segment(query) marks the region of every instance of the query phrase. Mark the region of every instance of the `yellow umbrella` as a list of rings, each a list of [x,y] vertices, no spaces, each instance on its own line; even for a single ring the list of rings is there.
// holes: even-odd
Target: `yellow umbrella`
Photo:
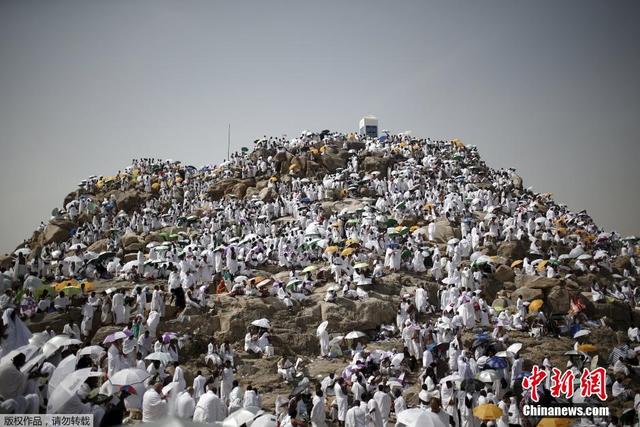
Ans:
[[[262,276],[256,276],[254,277],[249,279],[248,282],[250,284],[256,284],[264,280],[266,278]]]
[[[503,411],[495,404],[483,404],[473,409],[473,415],[477,418],[484,421],[491,421],[496,419],[503,415]]]
[[[338,246],[328,246],[329,247],[325,248],[325,251],[323,252],[328,253],[334,253],[338,251]]]
[[[545,269],[548,262],[548,260],[544,260],[539,263],[538,263],[536,267],[537,271],[541,272],[542,271]]]
[[[410,232],[412,232],[412,233],[420,228],[416,225],[410,227]]]
[[[154,182],[151,186],[152,190],[156,191],[160,189],[160,183],[156,182]]]
[[[306,267],[301,271],[305,273],[309,272],[312,272],[316,270],[317,270],[318,267],[314,265],[311,265]]]
[[[272,176],[270,179],[271,182],[275,182],[279,179],[275,176]]]
[[[79,284],[77,280],[73,279],[52,284],[56,292],[58,292],[69,286],[75,287],[79,287]]]
[[[523,264],[523,260],[516,260],[511,263],[511,267],[514,268],[522,264]]]
[[[537,425],[537,427],[566,427],[570,426],[572,422],[571,419],[567,418],[543,418]]]
[[[585,353],[593,353],[598,351],[598,349],[596,345],[590,344],[586,343],[588,344],[583,344],[578,346],[578,350]]]
[[[459,140],[461,139],[456,138],[452,140],[451,143],[452,144],[458,148],[464,148],[464,144]]]
[[[358,239],[353,238],[345,241],[345,245],[348,246],[355,244],[359,244],[360,243]]]
[[[341,252],[342,257],[343,256],[348,256],[352,254],[355,250],[355,249],[350,247],[345,249]]]
[[[538,312],[544,303],[544,301],[540,299],[537,299],[530,302],[528,309],[530,314],[531,313]]]

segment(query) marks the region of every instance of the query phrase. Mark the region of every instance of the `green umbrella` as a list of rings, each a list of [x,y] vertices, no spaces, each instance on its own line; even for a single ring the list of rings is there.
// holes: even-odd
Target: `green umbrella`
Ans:
[[[250,150],[246,147],[242,147],[241,150],[243,152],[247,152]]]
[[[386,220],[385,225],[388,227],[393,227],[398,225],[398,223],[395,219],[391,218],[390,218]]]

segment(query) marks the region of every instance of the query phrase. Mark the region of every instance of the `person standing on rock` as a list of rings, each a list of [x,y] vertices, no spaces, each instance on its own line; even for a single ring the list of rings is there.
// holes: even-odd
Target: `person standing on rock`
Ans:
[[[222,370],[220,397],[225,404],[227,404],[229,400],[230,393],[233,388],[233,382],[235,378],[233,367],[231,365],[230,361],[226,360],[224,364],[224,368]]]
[[[320,347],[320,356],[325,358],[329,356],[329,335],[325,328],[324,330],[323,330],[318,334]]]
[[[125,314],[125,307],[124,305],[125,301],[124,290],[120,290],[113,295],[112,302],[112,309],[114,321],[115,325],[121,325],[126,323]]]
[[[326,417],[324,397],[322,390],[317,389],[314,397],[313,398],[313,406],[310,413],[310,419],[312,427],[326,427]]]

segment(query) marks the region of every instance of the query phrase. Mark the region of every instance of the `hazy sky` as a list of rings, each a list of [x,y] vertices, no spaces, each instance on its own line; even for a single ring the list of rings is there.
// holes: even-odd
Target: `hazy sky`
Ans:
[[[239,148],[261,135],[298,134],[302,129],[353,131],[362,114],[377,114],[382,126],[393,131],[413,130],[417,135],[460,139],[478,146],[485,160],[493,167],[513,167],[538,191],[550,191],[574,210],[586,209],[602,226],[628,234],[638,234],[640,166],[640,2],[634,1],[373,1],[124,1],[0,0],[0,250],[5,253],[27,236],[82,179],[92,174],[112,174],[136,157],[152,156],[178,159],[196,165],[220,162],[226,154],[227,123],[231,123],[233,147]]]

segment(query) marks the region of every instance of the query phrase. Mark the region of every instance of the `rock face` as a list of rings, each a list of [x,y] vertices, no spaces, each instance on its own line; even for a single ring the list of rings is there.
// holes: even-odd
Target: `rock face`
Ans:
[[[515,283],[517,287],[526,287],[534,289],[549,289],[553,288],[562,284],[561,280],[555,278],[551,278],[536,276],[521,275],[517,275],[515,279]]]
[[[570,309],[570,295],[568,291],[565,287],[560,286],[556,286],[550,290],[546,297],[545,302],[546,307],[549,308],[552,313],[567,313]]]
[[[43,245],[51,243],[59,243],[67,240],[69,237],[72,229],[75,228],[75,224],[69,220],[61,218],[55,218],[50,221],[41,235],[41,244]]]
[[[113,196],[115,199],[116,206],[118,210],[123,210],[128,213],[132,212],[140,206],[146,199],[148,195],[143,193],[136,190],[127,190],[125,191],[111,191],[106,194],[106,197],[109,199]]]
[[[526,256],[526,249],[524,244],[520,241],[505,241],[500,243],[497,249],[497,255],[505,258],[511,261],[522,259]]]
[[[515,300],[521,295],[524,301],[532,301],[536,299],[544,299],[544,295],[543,290],[524,287],[521,287],[513,292],[512,296]]]
[[[594,309],[594,318],[599,319],[603,317],[606,317],[615,324],[616,328],[625,328],[631,325],[632,317],[631,311],[628,305],[622,302],[616,301],[603,303],[593,303]]]
[[[87,251],[98,253],[106,251],[108,247],[109,239],[100,239],[102,240],[98,240],[92,244],[87,248]]]
[[[505,283],[503,282],[508,282],[512,281],[515,277],[515,273],[513,271],[509,266],[505,265],[499,265],[495,272],[494,273],[494,278],[499,281]]]
[[[451,223],[447,220],[440,220],[435,223],[435,228],[433,234],[433,240],[438,243],[445,243],[449,240],[456,237],[460,238],[460,231],[456,228],[452,227]]]
[[[396,315],[395,305],[382,299],[375,298],[371,298],[361,301],[354,301],[342,298],[340,298],[334,303],[321,302],[320,305],[322,320],[326,320],[337,329],[343,331],[354,330],[369,330],[374,329],[382,323],[394,323]]]
[[[330,173],[335,173],[339,169],[343,169],[346,167],[346,163],[345,159],[335,154],[325,154],[320,157],[320,162],[326,169]]]
[[[366,156],[363,161],[363,167],[365,171],[370,172],[376,171],[380,173],[381,176],[386,176],[388,167],[391,163],[391,159],[378,156]]]
[[[266,202],[271,202],[275,201],[278,196],[278,193],[272,188],[264,188],[258,193],[258,197],[261,201]]]

